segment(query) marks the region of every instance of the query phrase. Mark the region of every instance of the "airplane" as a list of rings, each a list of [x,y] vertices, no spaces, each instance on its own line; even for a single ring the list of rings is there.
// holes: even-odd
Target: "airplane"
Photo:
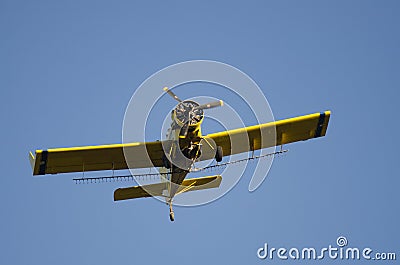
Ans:
[[[114,201],[156,196],[165,198],[166,203],[169,207],[169,216],[171,221],[175,220],[173,208],[173,198],[180,193],[204,189],[219,188],[223,177],[219,175],[197,178],[186,178],[191,169],[196,162],[215,159],[216,162],[221,162],[223,157],[262,149],[325,136],[329,121],[331,112],[327,111],[241,128],[203,135],[201,131],[201,125],[204,119],[204,110],[223,106],[223,100],[202,104],[189,100],[182,100],[166,86],[163,90],[179,103],[171,112],[171,125],[168,131],[166,140],[150,142],[139,142],[118,144],[37,150],[35,154],[29,153],[30,162],[33,170],[33,176],[38,175],[111,170],[120,170],[138,168],[159,168],[160,182],[148,185],[120,188],[114,190]]]

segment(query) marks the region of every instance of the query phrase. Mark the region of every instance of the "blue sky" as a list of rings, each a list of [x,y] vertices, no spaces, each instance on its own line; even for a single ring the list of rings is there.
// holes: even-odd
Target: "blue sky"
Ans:
[[[350,246],[397,253],[400,259],[398,203],[399,199],[397,109],[400,64],[399,3],[394,1],[255,1],[236,3],[229,1],[176,2],[160,3],[151,0],[139,5],[131,1],[4,1],[0,2],[0,103],[2,149],[0,161],[2,170],[0,202],[2,215],[0,223],[1,264],[125,264],[149,263],[202,264],[206,262],[230,264],[265,264],[273,261],[258,259],[255,251],[265,243],[275,247],[324,247],[335,242],[339,235],[347,236]],[[327,137],[286,146],[291,151],[284,157],[276,159],[266,180],[256,192],[247,192],[249,177],[244,176],[235,188],[223,198],[205,206],[176,209],[176,222],[169,223],[167,207],[154,199],[117,203],[112,202],[112,193],[115,187],[127,184],[74,185],[71,176],[32,177],[27,155],[29,150],[46,148],[115,143],[121,142],[121,130],[125,107],[136,88],[151,74],[171,64],[194,59],[207,59],[228,63],[246,72],[257,82],[267,97],[276,118],[280,119],[330,109],[332,114]],[[302,264],[306,261],[275,261],[284,264]],[[327,259],[316,263],[329,264],[335,262]]]

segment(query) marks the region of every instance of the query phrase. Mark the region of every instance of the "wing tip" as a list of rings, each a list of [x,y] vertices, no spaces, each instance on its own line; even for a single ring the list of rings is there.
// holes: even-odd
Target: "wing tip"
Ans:
[[[328,110],[319,113],[319,117],[317,127],[314,133],[314,138],[322,137],[326,135],[326,133],[330,117],[332,111]]]
[[[32,170],[33,171],[34,171],[35,163],[35,157],[31,151],[29,151],[29,160]]]
[[[331,111],[329,110],[327,110],[321,113],[324,113],[327,118],[329,118],[331,114]]]

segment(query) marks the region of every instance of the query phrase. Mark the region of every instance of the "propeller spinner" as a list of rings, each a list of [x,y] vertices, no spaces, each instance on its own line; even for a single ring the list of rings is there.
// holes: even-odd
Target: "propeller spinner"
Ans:
[[[203,110],[223,106],[223,101],[221,100],[216,101],[205,104],[200,105],[200,104],[194,101],[188,100],[183,101],[170,90],[165,86],[163,90],[180,103],[175,107],[174,111],[176,120],[178,124],[182,127],[183,131],[182,136],[186,136],[189,130],[189,127],[199,125],[204,118],[204,114]]]

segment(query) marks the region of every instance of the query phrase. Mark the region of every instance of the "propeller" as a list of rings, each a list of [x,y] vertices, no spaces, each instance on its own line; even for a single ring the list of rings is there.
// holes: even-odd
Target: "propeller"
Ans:
[[[163,90],[180,103],[176,108],[176,112],[177,111],[179,107],[179,112],[182,113],[183,111],[183,117],[182,122],[184,122],[183,128],[184,126],[185,128],[183,134],[185,137],[188,133],[189,127],[192,119],[193,119],[197,122],[200,122],[201,118],[199,120],[198,116],[203,116],[203,110],[223,106],[223,101],[221,100],[216,101],[200,105],[197,103],[193,101],[182,101],[179,97],[166,87],[164,87]]]
[[[170,90],[169,91],[168,87],[164,87],[163,90],[176,100],[179,102],[182,102],[181,98],[180,100],[179,97]]]
[[[223,104],[224,104],[222,100],[217,100],[219,101],[216,101],[205,104],[200,105],[194,108],[195,109],[200,109],[204,110],[205,109],[209,109],[217,107],[223,106]]]

